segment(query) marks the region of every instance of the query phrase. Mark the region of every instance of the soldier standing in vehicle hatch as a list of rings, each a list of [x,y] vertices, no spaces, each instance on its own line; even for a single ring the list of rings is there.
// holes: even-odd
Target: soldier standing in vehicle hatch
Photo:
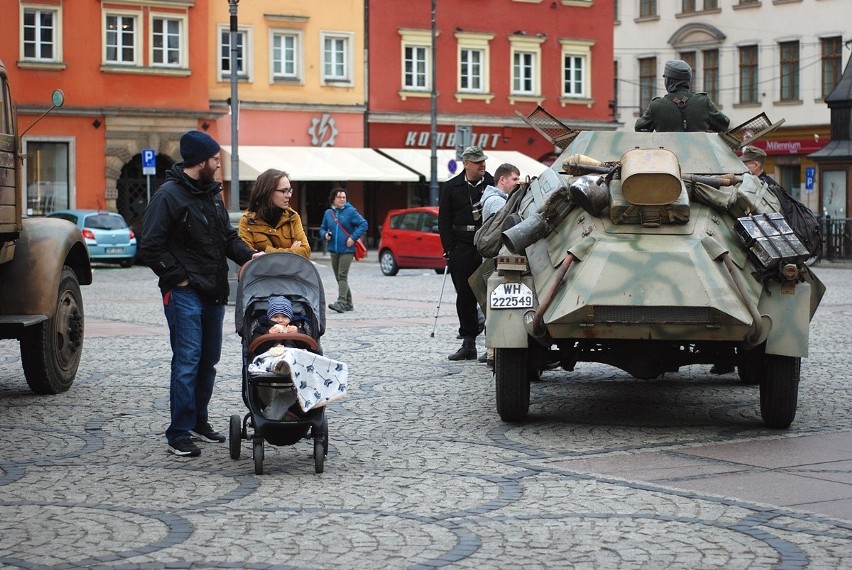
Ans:
[[[474,235],[482,223],[480,210],[474,211],[474,205],[479,203],[483,192],[488,185],[494,185],[494,179],[485,169],[486,156],[478,145],[465,148],[462,155],[464,170],[458,175],[446,182],[441,190],[439,202],[439,228],[444,254],[448,261],[448,268],[457,294],[456,307],[459,323],[459,333],[463,342],[459,350],[447,357],[451,360],[473,360],[477,358],[475,339],[481,331],[476,298],[468,282],[469,278],[483,261],[474,244]]]
[[[655,97],[650,103],[644,115],[635,122],[635,131],[648,132],[652,131],[663,132],[724,132],[728,127],[730,119],[718,110],[713,102],[706,93],[690,91],[692,71],[689,65],[681,60],[669,60],[665,65],[663,77],[664,77],[667,94],[663,97]]]

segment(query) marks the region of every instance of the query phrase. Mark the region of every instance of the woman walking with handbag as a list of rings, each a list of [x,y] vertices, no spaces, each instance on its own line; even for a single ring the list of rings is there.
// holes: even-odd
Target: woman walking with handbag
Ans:
[[[328,305],[329,309],[339,312],[350,311],[354,308],[348,280],[348,275],[356,250],[356,243],[366,232],[368,228],[368,222],[360,214],[355,207],[348,203],[345,189],[339,187],[332,189],[329,198],[331,207],[325,212],[320,229],[320,234],[324,236],[328,243],[327,248],[330,254],[333,270],[338,286],[338,297],[336,301]]]

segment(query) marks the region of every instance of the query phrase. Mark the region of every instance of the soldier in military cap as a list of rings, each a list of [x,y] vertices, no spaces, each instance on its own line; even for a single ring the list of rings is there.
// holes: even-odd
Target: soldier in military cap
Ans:
[[[664,97],[655,97],[650,103],[644,115],[635,122],[635,131],[675,132],[679,131],[700,132],[721,132],[727,130],[730,119],[718,110],[706,93],[690,91],[692,71],[688,64],[681,60],[669,60],[665,65],[664,76],[667,93]]]
[[[476,298],[467,280],[481,264],[482,259],[474,244],[474,234],[481,225],[481,209],[474,211],[474,205],[478,204],[486,187],[494,184],[494,178],[485,169],[486,156],[480,146],[470,146],[465,149],[462,155],[464,168],[458,175],[444,183],[439,200],[439,228],[444,254],[448,261],[448,268],[457,294],[456,307],[459,323],[459,334],[463,341],[461,349],[448,356],[449,360],[472,360],[477,358],[475,339],[481,331]]]
[[[741,159],[744,164],[749,170],[751,174],[757,176],[771,187],[774,186],[781,187],[778,183],[764,171],[764,166],[766,159],[766,152],[755,146],[747,146],[743,148]]]

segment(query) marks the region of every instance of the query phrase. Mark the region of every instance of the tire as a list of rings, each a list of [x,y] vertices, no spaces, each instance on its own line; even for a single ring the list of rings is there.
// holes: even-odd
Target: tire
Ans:
[[[759,385],[762,381],[766,374],[765,357],[765,343],[751,350],[736,349],[736,362],[738,375],[742,383],[748,385]]]
[[[379,262],[382,273],[386,276],[395,276],[399,270],[398,264],[392,252],[388,249],[384,249],[379,254]]]
[[[254,469],[256,475],[263,475],[264,450],[264,443],[262,438],[255,438],[253,441],[253,449]]]
[[[313,440],[313,453],[315,465],[315,472],[319,474],[324,472],[324,466],[325,454],[323,441],[324,437],[315,437]]]
[[[526,418],[529,409],[530,395],[530,388],[528,368],[528,349],[508,348],[495,348],[495,373],[496,403],[497,411],[503,421],[508,422],[520,421]]]
[[[775,355],[765,355],[766,373],[760,384],[760,406],[761,416],[766,426],[775,429],[785,429],[789,427],[795,418],[797,405],[798,388],[800,377],[801,358]]]
[[[135,258],[127,258],[129,259],[124,259],[119,262],[119,266],[123,268],[129,268],[133,266],[135,261]]]
[[[240,416],[235,414],[230,417],[229,432],[229,448],[230,456],[233,460],[237,460],[240,458],[241,450],[242,421]]]
[[[26,380],[32,391],[38,394],[56,394],[67,391],[73,384],[78,368],[82,351],[84,332],[84,317],[83,302],[79,285],[75,272],[69,267],[64,265],[60,278],[57,296],[57,306],[54,316],[38,324],[25,328],[20,343],[22,362]]]
[[[443,275],[444,271],[444,268],[437,268],[434,270],[436,274],[441,275]]]

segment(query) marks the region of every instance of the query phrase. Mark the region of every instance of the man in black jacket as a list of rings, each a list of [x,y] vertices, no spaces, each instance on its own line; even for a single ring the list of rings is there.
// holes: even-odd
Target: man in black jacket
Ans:
[[[243,243],[232,226],[220,195],[221,187],[215,176],[221,165],[220,146],[210,136],[200,131],[189,131],[180,138],[180,151],[184,162],[175,164],[167,174],[166,181],[153,196],[146,210],[141,240],[144,260],[158,276],[173,354],[171,363],[170,390],[171,423],[166,432],[169,451],[180,456],[199,456],[201,450],[192,442],[192,438],[210,442],[224,442],[226,438],[209,424],[208,405],[212,395],[216,372],[215,367],[221,354],[224,307],[229,295],[227,257],[241,265],[260,254]]]
[[[468,278],[483,262],[473,242],[475,232],[481,225],[481,207],[474,213],[474,205],[478,204],[486,187],[494,184],[494,179],[485,169],[486,156],[480,147],[472,146],[465,149],[462,155],[464,169],[460,174],[445,182],[440,194],[439,205],[439,228],[444,254],[448,259],[448,267],[457,295],[456,308],[460,326],[459,333],[463,341],[461,348],[449,356],[449,360],[472,360],[477,358],[475,340],[480,331],[476,298],[468,282]]]

